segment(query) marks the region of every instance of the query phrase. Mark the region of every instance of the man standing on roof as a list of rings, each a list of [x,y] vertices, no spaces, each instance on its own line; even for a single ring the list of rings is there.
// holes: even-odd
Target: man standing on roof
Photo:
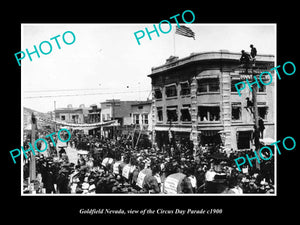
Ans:
[[[250,53],[253,64],[254,67],[255,65],[255,61],[256,59],[255,58],[257,54],[257,51],[255,47],[251,44],[250,46],[251,50],[251,52]]]
[[[257,56],[257,51],[255,47],[251,44],[250,46],[251,50],[250,54],[253,61],[254,59],[255,61],[256,54]]]
[[[240,59],[240,63],[243,64],[244,64],[246,71],[246,73],[248,73],[248,69],[250,60],[250,55],[243,50],[241,52],[242,54]]]

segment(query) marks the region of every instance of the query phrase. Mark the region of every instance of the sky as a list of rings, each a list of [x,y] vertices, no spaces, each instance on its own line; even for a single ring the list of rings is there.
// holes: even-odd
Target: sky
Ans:
[[[147,34],[140,40],[141,44],[139,46],[133,33],[146,28],[151,31],[153,24],[21,24],[21,51],[34,52],[34,44],[38,49],[41,42],[48,41],[52,44],[52,52],[47,55],[40,54],[40,58],[35,54],[31,55],[33,61],[29,60],[28,55],[21,61],[22,101],[23,106],[42,112],[54,111],[54,101],[57,108],[63,108],[70,104],[74,107],[78,107],[81,103],[87,107],[93,104],[99,105],[107,99],[136,100],[145,100],[151,97],[151,80],[147,75],[151,74],[151,68],[164,64],[166,59],[175,54],[180,58],[188,56],[192,53],[198,52],[217,51],[226,49],[231,52],[239,52],[243,49],[249,52],[251,43],[257,48],[258,54],[276,54],[276,24],[182,24],[193,30],[195,34],[195,39],[178,35],[174,35],[176,22],[169,33],[165,34],[159,32],[159,38],[155,33],[151,33],[152,41],[148,38]],[[68,45],[63,42],[62,35],[67,31],[72,31],[76,38],[73,44]],[[60,45],[61,49],[57,47],[55,40],[49,40],[57,35],[61,35],[57,39]],[[69,34],[65,34],[66,41],[71,42],[73,37]],[[42,48],[46,53],[49,49],[47,44],[43,44]],[[167,24],[163,24],[162,29],[168,30]]]

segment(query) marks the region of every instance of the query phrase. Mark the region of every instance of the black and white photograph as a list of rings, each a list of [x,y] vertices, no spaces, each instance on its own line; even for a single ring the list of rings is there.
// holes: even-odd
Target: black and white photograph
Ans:
[[[275,23],[191,23],[190,11],[185,11],[186,18],[160,23],[111,24],[91,23],[21,23],[21,50],[16,56],[16,66],[21,65],[21,94],[22,148],[11,152],[11,164],[21,162],[21,196],[161,196],[260,196],[277,196],[277,169],[276,160],[278,153],[276,148],[277,132],[276,120],[277,114],[277,91],[276,84],[279,80],[274,67],[278,66],[276,62],[277,27]],[[285,64],[286,72],[291,73],[292,65]],[[286,140],[286,146],[291,147],[291,140]]]
[[[269,223],[282,217],[292,221],[297,216],[297,191],[299,159],[296,144],[298,129],[297,88],[297,46],[296,5],[288,2],[200,2],[192,4],[141,2],[113,2],[113,6],[103,2],[45,2],[8,5],[3,7],[3,41],[2,115],[3,151],[2,164],[3,209],[1,215],[4,221],[13,222],[20,218],[22,223],[111,223],[116,224],[139,223],[171,223],[173,219],[178,223],[205,223],[212,224],[243,223],[250,220],[256,223]]]

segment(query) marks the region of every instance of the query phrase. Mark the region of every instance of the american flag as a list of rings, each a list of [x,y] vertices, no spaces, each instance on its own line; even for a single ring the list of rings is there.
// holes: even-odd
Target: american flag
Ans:
[[[193,37],[194,41],[195,39],[195,33],[189,28],[185,26],[180,26],[180,27],[179,29],[177,25],[176,27],[176,31],[175,34],[183,35],[184,36],[189,37]]]

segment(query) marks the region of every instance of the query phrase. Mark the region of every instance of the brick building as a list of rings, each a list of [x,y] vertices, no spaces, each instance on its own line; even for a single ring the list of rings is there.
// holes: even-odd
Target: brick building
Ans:
[[[223,143],[226,148],[235,150],[250,149],[253,145],[252,138],[254,122],[253,115],[246,106],[246,98],[252,99],[252,93],[247,86],[242,92],[242,96],[239,96],[235,88],[234,84],[241,81],[241,70],[239,66],[240,53],[235,53],[224,50],[214,52],[192,53],[190,56],[180,59],[174,56],[167,59],[165,64],[152,68],[152,72],[149,76],[152,81],[153,104],[152,109],[152,122],[154,138],[159,145],[169,142],[168,134],[169,130],[173,131],[175,139],[179,140],[183,138],[188,139],[193,142],[194,146],[205,145],[214,145]],[[276,109],[274,108],[275,96],[274,80],[269,86],[263,86],[257,91],[258,113],[264,122],[265,128],[264,137],[274,138],[275,134],[275,113]],[[262,71],[267,71],[274,66],[274,55],[258,55],[256,58],[256,66],[265,69]]]
[[[134,125],[136,131],[141,131],[145,134],[150,135],[152,132],[152,100],[149,100],[145,101],[141,101],[137,103],[131,105],[132,124]]]
[[[106,137],[113,137],[114,134],[127,134],[130,130],[131,132],[133,126],[132,118],[131,105],[134,104],[138,103],[138,101],[122,101],[119,99],[113,99],[109,100],[104,101],[106,102],[101,102],[101,116],[102,122],[104,122],[112,120],[117,120],[119,125],[120,126],[115,126],[113,125],[102,128],[102,129],[101,133]]]
[[[58,108],[54,110],[55,114],[55,119],[61,121],[69,123],[78,123],[76,124],[86,123],[88,119],[88,108],[85,107],[84,104],[82,104],[78,107],[74,107],[70,104],[65,108]]]

